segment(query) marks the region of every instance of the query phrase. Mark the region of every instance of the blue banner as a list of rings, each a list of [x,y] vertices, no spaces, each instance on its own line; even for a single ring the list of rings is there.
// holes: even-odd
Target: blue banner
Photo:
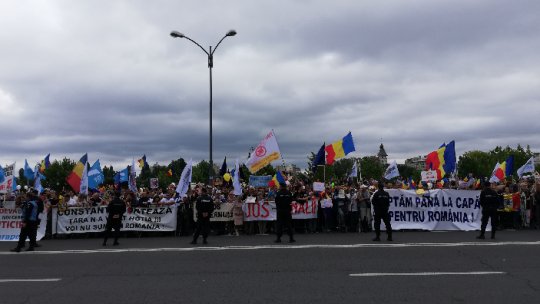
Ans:
[[[257,176],[251,175],[249,179],[249,185],[255,187],[268,187],[268,183],[272,180],[272,176],[269,175],[265,176]]]

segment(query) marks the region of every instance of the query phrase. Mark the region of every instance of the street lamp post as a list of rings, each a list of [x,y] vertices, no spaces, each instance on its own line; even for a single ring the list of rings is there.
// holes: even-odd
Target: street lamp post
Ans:
[[[209,173],[209,179],[208,184],[213,186],[213,178],[214,174],[213,169],[213,143],[212,110],[212,77],[213,59],[213,55],[216,50],[223,40],[227,37],[234,36],[238,33],[234,30],[229,30],[221,39],[213,49],[211,45],[208,51],[204,49],[201,45],[192,39],[185,35],[177,31],[173,31],[169,34],[174,38],[184,38],[192,42],[200,48],[203,52],[207,54],[208,58],[209,78],[210,79],[209,86],[209,91],[210,95],[209,102],[209,162],[210,166]]]

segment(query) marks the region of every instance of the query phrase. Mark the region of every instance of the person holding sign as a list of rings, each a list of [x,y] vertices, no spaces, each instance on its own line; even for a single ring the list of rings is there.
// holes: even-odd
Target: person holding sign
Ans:
[[[392,229],[390,221],[389,209],[390,203],[390,196],[388,192],[384,191],[384,184],[381,180],[378,184],[378,191],[374,193],[372,199],[372,203],[374,211],[374,221],[376,236],[372,241],[380,241],[380,232],[381,218],[384,222],[387,233],[387,240],[392,242]]]
[[[291,243],[295,242],[293,235],[292,214],[291,215],[293,197],[292,193],[287,189],[287,185],[284,183],[280,183],[280,189],[277,193],[275,199],[277,215],[276,226],[276,237],[275,243],[281,243],[281,237],[283,234],[283,226],[288,227],[289,241]]]
[[[214,203],[212,197],[208,193],[208,191],[204,186],[201,190],[201,195],[197,199],[196,203],[197,215],[197,227],[192,240],[191,244],[197,244],[197,239],[202,232],[203,240],[203,244],[207,244],[207,238],[209,233],[210,227],[210,219],[211,215],[214,210]]]
[[[113,245],[115,246],[119,245],[118,239],[122,225],[122,219],[123,215],[126,211],[126,205],[124,201],[120,197],[120,192],[115,192],[113,200],[108,204],[107,209],[108,215],[106,227],[104,234],[103,246],[105,246],[112,230],[115,229],[114,236],[114,241]]]

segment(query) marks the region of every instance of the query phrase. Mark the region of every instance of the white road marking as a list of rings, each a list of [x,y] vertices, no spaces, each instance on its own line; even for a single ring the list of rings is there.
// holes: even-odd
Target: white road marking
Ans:
[[[0,279],[0,283],[19,282],[56,282],[61,280],[61,278],[48,278],[46,279]]]
[[[0,252],[0,255],[23,255],[34,254],[38,255],[45,254],[81,254],[104,253],[144,252],[182,252],[205,251],[249,250],[280,249],[344,249],[367,248],[399,248],[422,247],[459,247],[482,246],[536,246],[540,245],[540,241],[532,242],[469,242],[447,243],[379,243],[339,245],[340,244],[322,244],[292,245],[267,245],[245,246],[224,246],[216,247],[202,245],[193,247],[152,248],[125,248],[103,249],[68,250],[46,251],[37,251],[16,253],[10,252]]]
[[[441,276],[464,275],[499,275],[506,274],[506,272],[482,272],[427,272],[403,273],[367,273],[349,274],[349,276],[354,277],[370,277],[391,276]]]

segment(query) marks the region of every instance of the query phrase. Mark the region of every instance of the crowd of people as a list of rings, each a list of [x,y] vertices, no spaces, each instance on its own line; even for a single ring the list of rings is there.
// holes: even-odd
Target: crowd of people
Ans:
[[[244,221],[245,204],[252,203],[263,205],[275,202],[280,187],[253,187],[245,184],[241,197],[234,195],[232,185],[225,184],[212,187],[194,183],[185,197],[180,198],[176,191],[176,185],[172,184],[166,189],[156,189],[142,188],[135,192],[113,186],[104,186],[89,193],[89,195],[77,194],[72,191],[64,191],[60,193],[47,189],[39,194],[35,192],[35,198],[47,211],[54,207],[63,210],[70,208],[85,207],[108,206],[116,197],[124,203],[128,213],[136,207],[148,207],[177,206],[177,227],[175,234],[179,236],[189,236],[196,235],[192,241],[196,243],[198,234],[202,232],[204,241],[210,231],[217,235],[227,234],[232,235],[272,234],[277,232],[275,223],[268,221]],[[379,181],[371,180],[356,182],[328,183],[324,191],[313,191],[313,184],[290,178],[287,182],[287,187],[291,194],[291,201],[300,203],[314,202],[318,205],[316,218],[292,219],[292,229],[297,233],[358,232],[368,232],[372,230],[374,217],[372,199],[379,185],[387,189],[413,189],[420,195],[437,188],[448,189],[478,189],[478,183],[463,180],[450,182],[443,184],[420,183],[415,185],[401,181],[388,182],[383,185]],[[497,195],[498,224],[500,228],[524,229],[529,228],[540,229],[540,186],[533,178],[512,182],[500,183],[492,187]],[[194,213],[194,208],[202,195],[218,209],[220,204],[231,203],[233,216],[228,222],[210,222],[211,209],[207,208],[203,219],[202,213]],[[22,190],[3,200],[15,200],[15,207],[22,207],[29,199],[29,194],[34,193],[31,189]],[[206,226],[200,228],[201,219],[208,222]],[[379,226],[380,220],[387,221],[383,216],[375,224]],[[48,228],[48,236],[51,236]]]

